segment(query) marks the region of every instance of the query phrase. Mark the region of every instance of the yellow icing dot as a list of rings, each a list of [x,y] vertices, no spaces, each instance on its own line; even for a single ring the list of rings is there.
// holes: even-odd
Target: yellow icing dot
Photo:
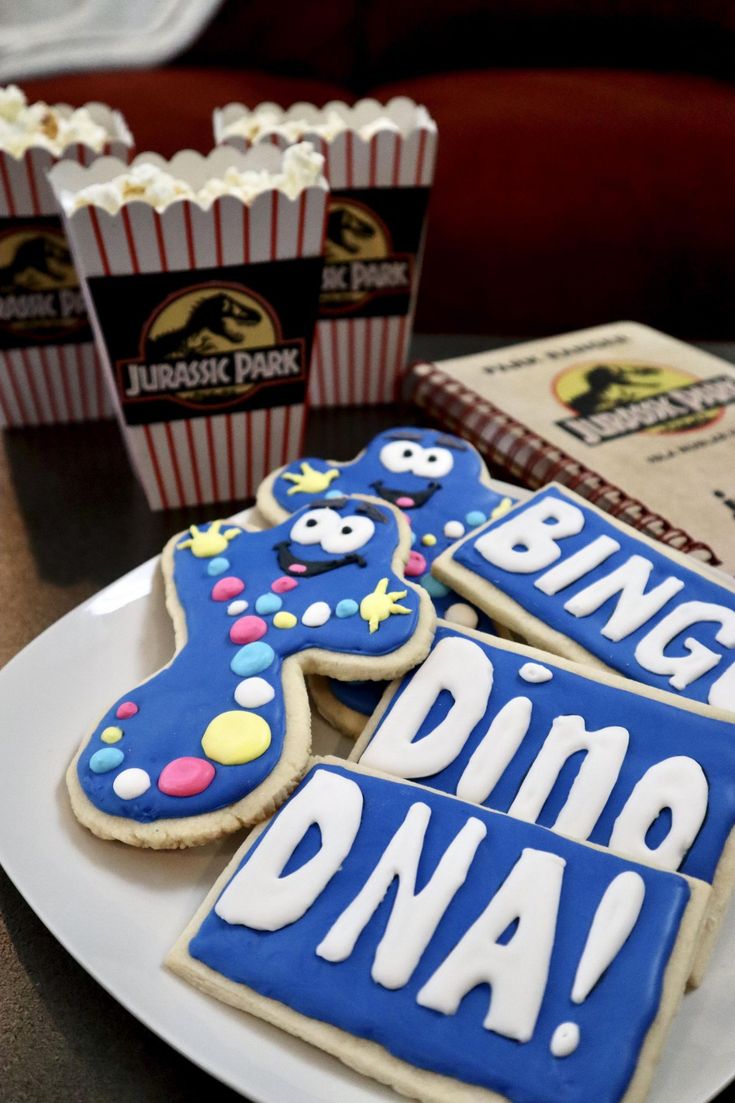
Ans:
[[[115,726],[107,726],[102,732],[100,736],[102,741],[108,744],[114,744],[121,740],[124,734],[122,728]]]
[[[433,546],[437,543],[437,539],[435,535],[428,533],[423,536],[421,540],[422,544],[426,546]]]
[[[287,629],[292,628],[297,624],[297,620],[296,616],[289,612],[284,611],[280,611],[273,617],[273,623],[276,628]]]
[[[246,763],[261,756],[269,747],[271,740],[271,733],[269,725],[263,718],[252,712],[234,710],[219,714],[210,722],[201,741],[203,750],[207,757],[223,765],[238,765]]]

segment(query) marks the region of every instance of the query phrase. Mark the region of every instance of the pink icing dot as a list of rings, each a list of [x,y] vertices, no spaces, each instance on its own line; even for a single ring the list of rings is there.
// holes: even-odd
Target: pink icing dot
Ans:
[[[163,769],[158,780],[158,789],[166,795],[184,797],[196,795],[204,791],[211,783],[215,775],[215,768],[210,762],[194,757],[186,756],[171,761]]]
[[[117,719],[128,719],[138,714],[139,708],[135,702],[129,700],[121,703],[118,707],[115,714]]]
[[[241,593],[245,588],[244,582],[239,578],[232,576],[227,576],[218,580],[213,587],[211,594],[212,599],[216,601],[229,601]]]
[[[411,551],[404,571],[405,576],[410,577],[415,577],[423,575],[427,569],[427,564],[424,556],[419,552],[415,551]]]
[[[232,642],[238,644],[247,644],[258,640],[264,636],[268,627],[266,623],[262,618],[252,615],[247,615],[237,619],[231,626],[229,634]]]
[[[274,581],[271,586],[272,591],[278,594],[285,593],[297,587],[299,582],[295,579],[287,576],[282,576]]]
[[[412,497],[402,496],[397,498],[395,504],[402,508],[410,508],[415,505],[415,501]]]
[[[302,574],[306,572],[307,568],[304,564],[294,563],[289,566],[289,571],[295,574]]]

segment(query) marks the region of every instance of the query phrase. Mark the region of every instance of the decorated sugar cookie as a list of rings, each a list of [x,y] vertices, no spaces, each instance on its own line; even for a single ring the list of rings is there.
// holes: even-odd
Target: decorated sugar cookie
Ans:
[[[682,996],[707,889],[700,883],[632,861],[426,788],[327,759],[316,761],[298,789],[263,828],[250,835],[169,955],[167,965],[194,985],[333,1054],[348,1065],[411,1098],[444,1102],[502,1103],[642,1103],[669,1024]]]
[[[427,592],[404,579],[401,571],[408,555],[408,530],[396,509],[368,498],[313,500],[286,522],[267,531],[250,531],[219,521],[173,538],[162,554],[168,605],[176,629],[177,653],[168,666],[113,704],[75,758],[67,777],[75,815],[96,834],[141,846],[168,848],[195,845],[264,818],[297,782],[310,752],[310,717],[303,676],[309,670],[341,677],[390,677],[415,665],[427,653],[435,622]]]
[[[356,493],[375,495],[403,510],[412,529],[412,547],[405,573],[429,591],[439,616],[471,628],[491,630],[491,623],[475,606],[462,599],[430,573],[433,560],[455,540],[490,519],[500,517],[514,504],[511,498],[495,489],[480,454],[466,440],[435,430],[401,427],[378,434],[360,455],[347,463],[336,463],[312,457],[296,461],[270,474],[258,490],[257,507],[270,523],[278,523],[316,493],[326,496]],[[332,683],[322,679],[313,685],[317,705],[329,721],[348,734],[357,735],[379,700],[379,688],[368,684]]]
[[[631,859],[686,874],[713,885],[693,980],[699,982],[735,880],[735,718],[591,668],[578,665],[536,650],[439,622],[428,659],[397,681],[357,743],[351,757],[365,766],[402,779],[421,781],[437,789],[618,852]]]
[[[562,486],[551,483],[507,514],[458,542],[435,562],[434,572],[502,623],[511,624],[532,644],[579,661],[596,665],[674,694],[735,712],[735,585],[730,578],[634,530]]]

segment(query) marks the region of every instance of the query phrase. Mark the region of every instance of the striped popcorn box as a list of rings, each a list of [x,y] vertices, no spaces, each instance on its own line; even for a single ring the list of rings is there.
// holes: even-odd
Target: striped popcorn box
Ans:
[[[396,396],[399,377],[404,369],[413,323],[429,195],[433,178],[438,129],[425,108],[402,96],[383,104],[369,98],[351,107],[335,100],[321,108],[300,102],[285,110],[272,103],[262,104],[250,111],[241,104],[229,104],[214,114],[215,140],[243,149],[253,144],[270,143],[283,148],[293,141],[308,140],[325,156],[325,172],[331,187],[319,321],[315,337],[309,398],[314,406],[364,405],[391,401]]]
[[[47,173],[61,160],[84,166],[107,154],[127,162],[134,142],[121,114],[100,103],[90,103],[85,106],[94,123],[104,128],[110,138],[99,151],[79,141],[68,145],[57,154],[39,144],[28,147],[18,154],[0,149],[0,428],[88,420],[112,416],[113,412],[94,345],[83,296]],[[67,105],[55,105],[51,111],[60,118],[70,117],[73,109]]]
[[[243,154],[223,147],[206,156],[183,150],[169,162],[149,152],[136,158],[125,177],[148,172],[152,189],[145,199],[124,200],[114,214],[96,205],[79,206],[78,193],[92,184],[114,189],[127,166],[106,157],[87,169],[71,163],[57,166],[51,175],[84,286],[99,351],[108,373],[113,400],[133,463],[153,510],[251,497],[268,471],[301,455],[310,359],[321,277],[328,186],[320,172],[321,158],[307,145],[285,153],[267,146]],[[310,161],[309,185],[284,182],[286,159],[300,149]],[[261,190],[249,199],[228,192],[224,176],[236,173],[259,177]],[[162,180],[176,187],[173,202],[161,203]]]

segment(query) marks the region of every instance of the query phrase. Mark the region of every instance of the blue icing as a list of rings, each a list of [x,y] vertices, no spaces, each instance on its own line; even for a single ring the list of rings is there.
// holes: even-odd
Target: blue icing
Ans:
[[[465,520],[467,524],[472,527],[476,527],[483,524],[488,519],[486,514],[478,510],[472,510],[466,514]]]
[[[519,695],[530,699],[533,707],[528,731],[484,803],[496,811],[507,812],[550,731],[555,717],[572,714],[582,717],[589,732],[610,726],[623,726],[629,733],[629,744],[619,775],[588,839],[595,844],[608,845],[615,822],[637,784],[649,768],[669,757],[686,756],[700,764],[709,784],[708,810],[703,823],[680,868],[683,873],[711,882],[730,832],[735,825],[735,724],[704,716],[580,676],[555,665],[551,656],[543,664],[554,673],[551,680],[535,684],[520,678],[519,669],[530,660],[528,654],[498,647],[489,639],[481,641],[473,636],[472,641],[493,663],[493,680],[486,710],[453,760],[437,773],[415,779],[446,793],[455,794],[462,773],[503,705]],[[579,767],[579,757],[573,756],[563,768],[537,820],[544,827],[552,827],[568,796]],[[447,714],[445,691],[433,703],[411,742],[421,742]],[[383,728],[400,698],[411,691],[415,671],[405,677],[372,738]],[[439,625],[431,651],[445,640],[458,637],[468,639],[460,630]],[[649,837],[648,846],[655,846],[659,840]],[[376,759],[375,769],[383,768]]]
[[[640,540],[631,529],[621,529],[587,506],[582,499],[553,486],[535,494],[529,501],[514,508],[512,518],[521,515],[540,501],[549,498],[572,502],[584,515],[584,527],[580,533],[559,539],[560,557],[548,566],[530,573],[515,573],[489,563],[476,548],[477,540],[511,519],[501,518],[487,526],[479,536],[466,539],[452,555],[456,562],[495,586],[539,620],[572,639],[608,666],[638,681],[706,703],[710,688],[735,659],[735,648],[729,649],[716,641],[715,634],[723,631],[720,623],[698,623],[683,630],[666,646],[666,656],[686,657],[685,639],[692,637],[723,658],[717,665],[680,691],[670,684],[670,674],[657,674],[644,667],[635,657],[636,647],[643,637],[670,612],[685,601],[700,601],[718,604],[735,613],[735,595],[715,581],[668,558],[665,551]],[[623,564],[634,553],[654,563],[646,588],[646,593],[671,576],[684,581],[684,588],[665,603],[661,610],[618,643],[601,636],[601,630],[611,615],[619,595],[612,597],[591,615],[576,617],[564,609],[564,603],[577,593]],[[607,560],[555,595],[546,595],[533,584],[539,577],[602,535],[611,536],[621,546]]]
[[[433,598],[437,598],[444,597],[450,593],[450,589],[439,580],[428,574],[421,578],[421,584]]]
[[[110,747],[105,747],[94,752],[91,756],[89,763],[89,767],[92,772],[96,774],[101,774],[106,773],[118,767],[122,762],[124,758],[124,752],[118,748]]]
[[[338,702],[345,707],[366,717],[371,715],[377,706],[388,683],[371,681],[367,682],[359,681],[346,682],[330,679],[328,684],[331,692]]]
[[[266,593],[259,596],[255,603],[255,609],[258,614],[265,615],[277,612],[282,608],[283,604],[281,597],[274,593]]]
[[[310,495],[293,488],[299,486],[286,476],[300,474],[305,462],[318,472],[339,471],[324,497],[355,493],[368,494],[384,498],[394,504],[397,499],[413,498],[416,504],[410,507],[403,507],[412,524],[411,545],[419,545],[429,570],[435,558],[454,541],[443,534],[446,521],[471,513],[476,514],[481,525],[506,496],[485,485],[486,470],[480,454],[467,442],[458,437],[435,430],[399,427],[376,435],[360,455],[350,462],[337,465],[312,457],[295,461],[285,467],[272,486],[273,497],[282,509],[293,513]],[[421,583],[436,603],[451,592],[441,582],[424,577]],[[438,474],[432,473],[431,455],[451,468]],[[429,547],[419,543],[424,534],[434,534],[437,542]],[[414,459],[406,463],[399,453],[407,449],[412,451]],[[393,448],[393,459],[383,451],[388,447]],[[335,696],[340,697],[339,687],[332,686]],[[373,696],[368,691],[364,700],[369,703]],[[405,438],[406,449],[400,446]]]
[[[333,489],[326,492],[325,497],[328,499],[334,499],[339,498],[343,496],[343,492]]]
[[[346,598],[348,599],[341,599],[337,604],[335,608],[335,614],[337,617],[342,619],[354,616],[359,611],[359,604],[352,599]]]
[[[262,641],[256,641],[245,645],[235,654],[230,663],[231,670],[240,677],[248,677],[265,671],[274,663],[276,656],[272,646]]]
[[[207,565],[207,572],[209,576],[217,576],[222,574],[230,568],[230,561],[224,557],[218,557],[211,559]]]
[[[520,1103],[617,1103],[633,1075],[644,1038],[658,1010],[663,978],[690,893],[686,880],[577,844],[532,825],[491,813],[427,790],[354,773],[341,766],[318,766],[357,782],[365,800],[356,841],[339,869],[303,917],[272,933],[222,921],[212,909],[189,944],[191,955],[231,980],[247,986],[304,1014],[385,1046],[394,1055],[414,1065],[487,1088]],[[416,996],[506,878],[526,847],[555,853],[565,860],[559,911],[547,985],[533,1038],[524,1045],[482,1028],[489,997],[487,985],[475,989],[462,1000],[456,1013],[448,1016],[416,1004]],[[394,991],[371,981],[371,967],[395,894],[395,883],[374,914],[346,960],[331,964],[313,952],[333,923],[359,892],[391,838],[417,799],[429,806],[432,814],[419,867],[420,888],[470,815],[481,819],[488,832],[475,854],[468,876],[449,905],[407,985]],[[646,890],[638,922],[614,961],[582,1005],[572,1004],[570,991],[595,911],[612,878],[633,868],[644,881]],[[552,1057],[549,1044],[557,1025],[568,1020],[580,1024],[580,1048],[563,1059]],[[314,774],[313,768],[296,792],[300,792]],[[314,849],[307,836],[302,848]]]
[[[188,641],[167,667],[141,686],[130,689],[109,707],[76,765],[80,782],[89,800],[102,812],[144,822],[203,813],[232,804],[257,787],[280,761],[285,735],[284,699],[281,684],[281,665],[287,657],[313,647],[341,654],[360,655],[367,664],[372,656],[388,656],[412,638],[418,624],[419,597],[390,567],[399,540],[395,517],[385,509],[363,547],[345,554],[324,551],[320,543],[303,544],[291,535],[298,517],[263,532],[243,532],[228,543],[227,556],[234,575],[247,579],[250,593],[262,594],[295,563],[307,568],[296,576],[300,585],[288,594],[288,607],[298,621],[289,631],[269,630],[265,639],[240,647],[229,639],[230,622],[221,603],[210,601],[211,586],[203,559],[195,557],[189,549],[176,546],[173,557],[173,583],[185,615]],[[248,763],[218,768],[214,781],[203,793],[183,798],[159,792],[156,782],[165,764],[181,756],[202,757],[201,739],[212,718],[235,707],[233,695],[239,679],[255,672],[248,668],[237,674],[230,666],[236,656],[263,656],[265,647],[273,660],[261,675],[275,688],[274,698],[257,710],[271,729],[271,744],[262,756]],[[104,727],[117,724],[115,715],[118,705],[133,696],[141,711],[135,721],[135,742],[126,748],[126,766],[145,769],[153,780],[150,789],[140,797],[124,801],[114,793],[110,776],[94,774],[89,765]],[[410,609],[410,614],[388,616],[372,634],[362,617],[333,617],[316,629],[302,624],[303,613],[316,601],[325,601],[333,607],[346,598],[354,602],[373,592],[382,578],[388,578],[388,590],[408,591],[399,603]],[[364,503],[354,500],[336,502],[329,508],[345,522],[357,514],[364,518]]]

